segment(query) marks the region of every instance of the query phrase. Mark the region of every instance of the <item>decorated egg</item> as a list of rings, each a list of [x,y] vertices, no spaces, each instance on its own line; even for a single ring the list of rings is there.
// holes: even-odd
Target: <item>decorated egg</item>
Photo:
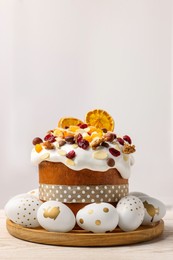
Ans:
[[[37,198],[33,196],[25,193],[23,197],[18,195],[7,202],[7,203],[5,207],[5,213],[8,218],[15,223],[23,226],[26,227],[32,228],[37,227],[39,226],[39,222],[37,220],[37,211],[40,206],[43,203],[37,199]]]
[[[44,202],[39,209],[37,214],[37,218],[41,226],[45,229],[49,231],[60,232],[67,232],[71,230],[72,230],[75,225],[76,222],[75,217],[71,209],[64,204],[60,202],[56,201],[46,201],[48,202]]]
[[[134,196],[130,195],[123,198],[118,202],[117,207],[117,211],[119,216],[119,220],[118,225],[123,231],[132,231],[137,229],[141,224],[143,220],[145,210],[142,201],[138,198]]]
[[[143,203],[145,210],[144,221],[143,219],[142,225],[146,225],[151,224],[160,220],[165,216],[166,212],[166,208],[164,204],[160,201],[154,198],[150,197],[141,197],[141,200]]]
[[[93,203],[86,206],[80,210],[78,212],[76,216],[77,224],[83,229],[97,233],[105,232],[114,230],[116,227],[118,223],[118,216],[116,208],[111,205],[112,204],[101,202],[103,203]]]
[[[39,189],[37,188],[38,189],[34,189],[28,192],[27,193],[27,194],[31,194],[32,195],[39,199]]]

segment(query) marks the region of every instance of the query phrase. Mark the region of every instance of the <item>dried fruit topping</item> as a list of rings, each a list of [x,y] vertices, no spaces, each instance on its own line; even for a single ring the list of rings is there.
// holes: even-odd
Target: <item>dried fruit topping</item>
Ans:
[[[35,147],[35,151],[38,153],[40,153],[42,150],[43,149],[41,145],[40,144],[36,144]]]
[[[74,126],[69,126],[69,131],[74,132],[76,132],[79,128],[79,126],[75,126],[73,125]]]
[[[114,156],[116,157],[120,156],[120,151],[117,150],[113,148],[109,148],[109,152]]]
[[[88,141],[89,142],[93,141],[92,140],[92,137],[90,135],[86,135],[82,138]]]
[[[103,138],[97,138],[93,140],[90,144],[93,150],[94,149],[95,150],[100,144],[101,146],[102,141],[103,143]]]
[[[55,149],[54,143],[53,145],[51,142],[47,141],[46,140],[43,144],[43,147],[44,145],[45,149],[49,149],[50,150]]]
[[[77,125],[82,124],[84,123],[80,120],[76,118],[70,117],[72,118],[68,117],[70,118],[64,117],[60,119],[58,123],[58,127],[64,128],[72,126],[79,126]]]
[[[86,124],[81,124],[78,126],[82,129],[84,129],[88,127],[88,125]]]
[[[70,151],[66,154],[67,159],[68,158],[69,159],[73,159],[76,155],[76,154],[74,150],[72,150]]]
[[[107,132],[104,136],[105,141],[112,142],[116,137],[117,136],[113,133],[109,132]]]
[[[109,131],[113,131],[114,127],[114,121],[112,117],[105,111],[100,109],[96,109],[92,111],[89,111],[86,115],[86,123],[89,125],[94,126],[101,129],[105,128]]]
[[[125,144],[122,151],[124,154],[129,154],[135,152],[136,150],[134,145]]]
[[[58,142],[59,146],[60,147],[66,144],[66,141],[65,140],[61,140]]]
[[[102,146],[108,148],[109,146],[110,145],[106,142],[102,142],[101,145]]]
[[[117,140],[119,143],[119,144],[124,145],[124,140],[122,138],[118,137]]]
[[[50,134],[49,134],[45,136],[44,139],[46,141],[50,141],[48,142],[52,143],[56,141],[56,137],[54,135]]]
[[[59,129],[55,129],[53,133],[55,136],[62,138],[64,137],[64,135],[63,131]]]
[[[107,165],[111,167],[113,167],[115,164],[115,160],[112,158],[108,158],[107,161]]]
[[[88,149],[89,145],[89,142],[87,140],[83,139],[77,142],[77,143],[79,147],[85,150]]]
[[[77,143],[81,141],[83,138],[82,134],[79,133],[75,138],[76,138]]]
[[[128,135],[124,135],[126,136],[123,136],[123,139],[130,144],[132,143],[131,139]]]
[[[70,144],[74,144],[75,143],[74,136],[66,136],[65,139],[66,142]]]
[[[34,138],[32,142],[33,144],[34,145],[39,144],[43,142],[41,138],[37,137],[35,138]]]

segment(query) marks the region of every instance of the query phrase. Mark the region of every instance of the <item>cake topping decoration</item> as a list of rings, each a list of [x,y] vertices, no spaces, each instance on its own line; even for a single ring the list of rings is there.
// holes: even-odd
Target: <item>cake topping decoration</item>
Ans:
[[[94,109],[96,110],[90,111],[88,112],[86,116],[86,121],[88,125],[92,125],[96,127],[101,129],[103,128],[108,130],[109,131],[113,131],[114,129],[114,121],[112,117],[105,111],[100,109]]]
[[[89,111],[86,115],[86,120],[83,121],[73,117],[63,117],[59,120],[58,125],[55,129],[48,131],[43,139],[44,141],[39,137],[34,138],[33,141],[34,148],[31,154],[31,159],[33,163],[38,165],[41,161],[45,160],[53,162],[61,162],[70,168],[71,167],[77,171],[85,168],[98,171],[106,171],[111,168],[116,168],[120,173],[122,177],[128,179],[130,176],[130,169],[134,162],[133,156],[131,154],[135,152],[135,147],[132,143],[131,139],[127,134],[120,138],[114,131],[114,120],[106,111],[99,109]]]
[[[34,138],[32,142],[33,144],[34,145],[39,144],[43,142],[41,138],[37,137],[35,138]]]
[[[96,159],[103,160],[107,158],[108,156],[108,154],[104,151],[98,150],[100,151],[95,151],[93,154],[94,158]]]

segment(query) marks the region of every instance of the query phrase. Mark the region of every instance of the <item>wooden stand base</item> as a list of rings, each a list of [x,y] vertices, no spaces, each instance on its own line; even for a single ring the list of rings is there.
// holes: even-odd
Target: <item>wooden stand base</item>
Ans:
[[[53,232],[49,232],[41,228],[37,228],[33,229],[24,227],[20,225],[14,223],[7,218],[6,226],[8,231],[11,235],[20,239],[32,242],[44,244],[63,246],[79,246],[77,247],[86,246],[90,247],[93,246],[109,246],[128,245],[137,243],[151,240],[161,235],[163,231],[164,227],[164,222],[162,220],[149,226],[141,226],[136,230],[132,232],[124,232],[117,228],[112,232],[108,233],[91,233],[86,231],[80,230],[74,230],[70,232],[66,233]]]

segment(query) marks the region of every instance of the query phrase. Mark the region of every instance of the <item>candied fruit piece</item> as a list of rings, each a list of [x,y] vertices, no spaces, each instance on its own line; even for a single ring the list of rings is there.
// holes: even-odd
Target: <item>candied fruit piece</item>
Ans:
[[[55,129],[53,133],[54,133],[55,136],[62,138],[64,137],[63,131],[59,129]]]
[[[87,135],[83,137],[83,139],[89,142],[93,141],[92,140],[92,137],[89,135]]]
[[[43,148],[42,148],[41,144],[36,144],[35,146],[35,150],[38,154],[39,153],[41,152]]]
[[[79,128],[79,126],[69,126],[69,131],[74,132],[76,132]]]

